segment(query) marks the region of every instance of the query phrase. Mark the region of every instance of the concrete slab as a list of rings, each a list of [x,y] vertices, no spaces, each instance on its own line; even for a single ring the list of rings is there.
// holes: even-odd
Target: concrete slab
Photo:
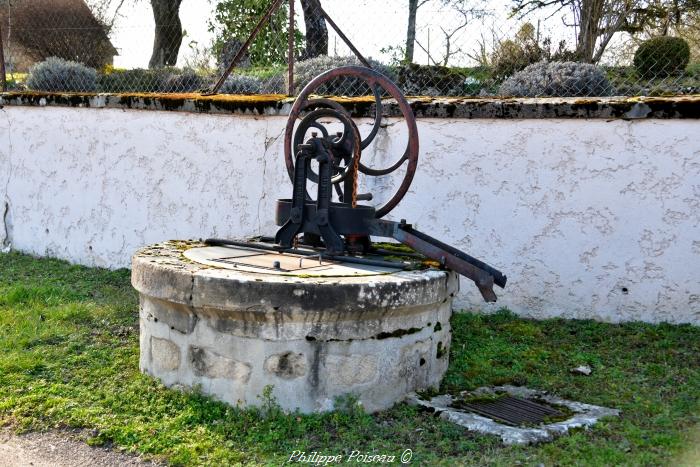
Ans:
[[[420,406],[435,412],[442,418],[471,430],[481,433],[499,436],[505,445],[524,445],[550,441],[574,428],[581,428],[588,429],[603,417],[620,416],[619,410],[563,399],[550,394],[545,391],[540,391],[527,388],[506,385],[489,388],[483,387],[472,392],[476,395],[489,395],[504,393],[524,399],[540,401],[557,406],[566,407],[574,414],[566,420],[530,427],[510,426],[472,412],[458,409],[453,406],[455,399],[452,395],[439,395],[426,400],[415,394],[411,395],[406,399],[409,403]]]

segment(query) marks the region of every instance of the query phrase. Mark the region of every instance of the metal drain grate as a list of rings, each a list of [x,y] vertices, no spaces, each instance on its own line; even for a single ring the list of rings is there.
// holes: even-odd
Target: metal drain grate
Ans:
[[[515,426],[526,425],[542,424],[549,418],[565,417],[565,414],[547,405],[516,397],[510,396],[505,396],[494,400],[474,402],[462,402],[460,405],[461,408],[506,424]]]

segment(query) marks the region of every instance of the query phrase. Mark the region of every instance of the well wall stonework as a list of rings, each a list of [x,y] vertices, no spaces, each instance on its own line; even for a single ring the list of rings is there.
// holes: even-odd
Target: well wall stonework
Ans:
[[[272,385],[272,394],[283,410],[313,412],[332,410],[338,398],[348,395],[355,396],[366,411],[387,409],[412,391],[437,387],[448,366],[452,301],[459,286],[455,273],[437,270],[411,271],[361,277],[306,277],[278,276],[213,268],[190,262],[182,256],[182,246],[171,242],[144,248],[133,257],[131,281],[140,294],[140,369],[170,386],[195,388],[235,406],[261,405],[264,388]]]

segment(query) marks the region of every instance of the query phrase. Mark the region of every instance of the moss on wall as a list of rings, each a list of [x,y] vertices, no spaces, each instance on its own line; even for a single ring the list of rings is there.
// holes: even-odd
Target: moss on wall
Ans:
[[[412,97],[408,99],[414,114],[420,118],[487,118],[510,119],[541,118],[621,118],[625,119],[648,118],[700,118],[700,95],[677,97],[593,98],[532,98],[522,99],[444,98]],[[160,93],[93,94],[30,92],[9,92],[0,94],[0,105],[81,107],[100,108],[119,108],[229,114],[286,115],[295,98],[279,94],[261,95],[215,95]],[[374,112],[374,98],[370,96],[360,97],[331,97],[349,111],[353,117],[372,117]],[[390,116],[400,116],[401,112],[394,100],[386,100],[382,104],[384,114]]]

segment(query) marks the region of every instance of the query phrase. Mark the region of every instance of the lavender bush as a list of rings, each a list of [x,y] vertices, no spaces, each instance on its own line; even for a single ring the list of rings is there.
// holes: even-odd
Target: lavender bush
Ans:
[[[45,61],[35,64],[30,68],[27,80],[27,86],[31,89],[39,91],[60,92],[95,92],[97,89],[97,74],[96,70],[79,63],[62,59],[57,57],[49,57]]]
[[[295,93],[297,94],[314,78],[320,74],[333,68],[352,65],[361,66],[362,64],[355,56],[334,57],[322,55],[311,59],[299,62],[295,66],[294,74]],[[321,86],[316,92],[320,94],[329,95],[337,95],[354,96],[371,94],[370,90],[362,80],[350,78],[340,78],[328,82]],[[368,60],[373,69],[383,74],[392,80],[396,79],[392,70],[388,67],[372,59]]]
[[[585,63],[569,62],[547,62],[543,61],[528,66],[521,71],[514,74],[503,82],[499,89],[499,94],[503,96],[524,97],[555,96],[563,97],[570,96],[608,96],[613,94],[613,88],[602,70],[594,65]]]

